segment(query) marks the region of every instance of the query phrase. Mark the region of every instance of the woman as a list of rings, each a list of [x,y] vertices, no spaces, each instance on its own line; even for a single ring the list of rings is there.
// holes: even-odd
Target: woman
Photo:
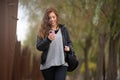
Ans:
[[[47,9],[46,9],[41,25],[40,30],[39,28],[39,33],[37,38],[37,42],[36,46],[38,50],[43,52],[41,56],[41,61],[40,70],[42,71],[44,79],[47,80],[65,80],[67,71],[67,66],[68,66],[66,62],[65,61],[65,54],[71,50],[71,43],[68,33],[67,29],[62,25],[58,23],[59,17],[57,11],[53,8],[49,8]]]

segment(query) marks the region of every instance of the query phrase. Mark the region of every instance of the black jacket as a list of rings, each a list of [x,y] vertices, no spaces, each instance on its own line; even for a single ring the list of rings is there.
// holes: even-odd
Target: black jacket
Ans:
[[[47,37],[43,39],[37,36],[37,42],[36,47],[38,50],[43,52],[41,56],[41,64],[44,64],[46,60],[49,47],[49,46],[51,42],[52,41],[47,38],[49,37]],[[71,51],[72,48],[72,45],[69,35],[68,31],[66,27],[64,27],[64,25],[59,24],[59,26],[61,29],[63,40],[63,47],[65,47],[65,45],[69,46]],[[64,53],[66,54],[65,50]]]

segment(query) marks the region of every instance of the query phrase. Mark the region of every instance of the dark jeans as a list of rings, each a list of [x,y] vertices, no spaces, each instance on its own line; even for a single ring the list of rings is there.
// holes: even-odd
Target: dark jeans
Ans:
[[[65,66],[55,66],[48,69],[44,70],[42,70],[42,71],[44,79],[45,80],[65,80],[67,71],[67,67]]]

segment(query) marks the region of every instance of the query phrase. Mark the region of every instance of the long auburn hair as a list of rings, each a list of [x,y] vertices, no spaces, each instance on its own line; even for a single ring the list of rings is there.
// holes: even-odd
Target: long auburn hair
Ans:
[[[56,9],[49,7],[51,8],[47,8],[43,17],[42,22],[39,29],[38,36],[42,38],[43,39],[48,36],[49,32],[49,31],[51,28],[50,24],[49,23],[49,15],[51,12],[55,13],[55,14],[57,18],[57,25],[58,23],[58,17],[59,17],[57,12]]]

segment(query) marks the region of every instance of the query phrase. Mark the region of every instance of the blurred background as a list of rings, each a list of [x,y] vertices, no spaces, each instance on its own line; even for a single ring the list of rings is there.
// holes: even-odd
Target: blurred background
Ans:
[[[120,80],[120,0],[65,0],[18,0],[20,1],[14,0],[1,0],[0,3],[0,19],[0,55],[1,53],[0,60],[0,80],[44,80],[40,71],[40,60],[41,52],[36,49],[36,37],[38,33],[38,29],[42,18],[46,8],[51,7],[52,7],[56,8],[59,14],[61,24],[65,24],[70,34],[71,39],[73,44],[73,47],[76,53],[77,58],[79,61],[79,65],[76,70],[72,72],[68,72],[68,74],[66,80]]]

